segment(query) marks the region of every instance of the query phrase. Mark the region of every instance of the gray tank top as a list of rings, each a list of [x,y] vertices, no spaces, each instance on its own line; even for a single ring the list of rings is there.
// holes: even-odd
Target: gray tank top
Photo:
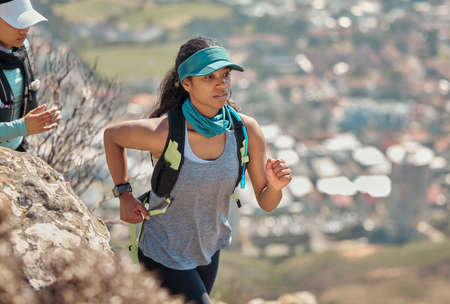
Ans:
[[[139,246],[144,255],[169,268],[183,270],[192,269],[200,265],[210,264],[212,255],[218,250],[229,246],[231,242],[231,230],[229,219],[230,196],[234,190],[238,174],[238,160],[236,150],[236,142],[233,131],[227,131],[226,136],[226,142],[224,151],[220,157],[215,160],[200,163],[185,157],[178,179],[171,194],[175,199],[165,213],[151,217],[149,221],[145,221]],[[150,209],[157,208],[162,204],[162,199],[152,192],[150,202]]]

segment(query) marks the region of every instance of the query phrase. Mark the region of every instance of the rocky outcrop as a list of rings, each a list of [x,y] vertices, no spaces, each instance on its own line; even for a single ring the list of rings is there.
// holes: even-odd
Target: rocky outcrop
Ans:
[[[62,255],[70,255],[72,249],[83,244],[89,248],[99,249],[113,257],[109,244],[109,232],[106,226],[93,215],[89,211],[82,201],[78,198],[64,178],[40,159],[27,154],[0,148],[0,200],[7,202],[13,215],[20,224],[11,233],[11,239],[15,254],[23,257],[24,267],[24,272],[33,288],[37,289],[53,283],[55,278],[48,270],[51,261],[50,257],[55,251]]]
[[[128,303],[182,303],[181,299],[176,299],[170,296],[149,273],[141,271],[137,266],[118,261],[109,246],[109,233],[105,225],[92,214],[64,180],[62,176],[38,158],[27,154],[0,148],[0,304],[7,303],[27,304],[42,303],[111,303],[115,304]]]
[[[32,289],[28,284],[25,276],[22,270],[23,261],[14,254],[10,241],[10,230],[13,225],[12,224],[10,207],[6,200],[0,198],[0,303],[4,303],[33,304],[37,302]]]

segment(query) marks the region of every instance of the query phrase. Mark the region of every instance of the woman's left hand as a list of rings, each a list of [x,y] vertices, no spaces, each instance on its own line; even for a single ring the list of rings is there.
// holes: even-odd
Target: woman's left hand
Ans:
[[[265,171],[268,184],[270,186],[277,190],[280,190],[288,185],[292,178],[291,174],[291,170],[284,160],[275,160],[268,158],[266,165],[266,169]]]

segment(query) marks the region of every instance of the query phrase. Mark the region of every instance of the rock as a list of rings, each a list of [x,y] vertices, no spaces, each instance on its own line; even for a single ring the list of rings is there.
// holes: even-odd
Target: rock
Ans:
[[[259,298],[250,300],[247,304],[317,304],[317,302],[316,298],[312,293],[304,291],[300,292],[287,294],[281,296],[276,300],[267,301]]]
[[[265,301],[264,299],[258,298],[256,298],[251,300],[247,303],[250,304],[261,304],[274,303],[274,301]]]
[[[139,266],[124,262],[112,261],[105,257],[105,253],[87,248],[81,247],[70,255],[62,254],[56,254],[50,265],[52,272],[57,279],[54,283],[39,291],[38,295],[40,303],[100,303],[125,304],[129,303],[144,304],[158,304],[162,303],[179,304],[183,303],[182,299],[171,297],[165,289],[160,288],[159,282],[148,272],[141,271]]]
[[[113,253],[109,245],[109,232],[107,228],[100,220],[93,216],[83,202],[78,198],[64,178],[40,159],[26,153],[16,152],[8,149],[0,148],[0,199],[8,202],[12,213],[20,222],[20,226],[11,232],[11,239],[14,246],[14,253],[23,257],[25,274],[33,288],[38,289],[54,282],[55,278],[47,271],[50,261],[48,257],[56,250],[69,254],[73,248],[83,244],[90,248],[100,249],[112,257]]]
[[[159,287],[159,283],[150,273],[143,271],[136,265],[117,260],[108,244],[109,240],[109,233],[105,225],[90,213],[86,207],[60,175],[41,160],[30,155],[0,148],[0,303],[28,304],[49,303],[71,304],[76,303],[103,303],[120,304],[124,303],[149,304],[165,303],[174,304],[181,304],[184,300],[170,296],[166,290]]]
[[[303,291],[304,292],[300,292],[289,294],[284,295],[279,298],[279,303],[282,304],[317,304],[317,302],[316,298],[313,294],[309,292]]]
[[[33,290],[27,283],[26,278],[22,270],[23,261],[14,254],[10,241],[10,229],[12,224],[11,217],[11,210],[9,205],[5,199],[3,199],[0,192],[0,303],[33,304],[38,303]]]

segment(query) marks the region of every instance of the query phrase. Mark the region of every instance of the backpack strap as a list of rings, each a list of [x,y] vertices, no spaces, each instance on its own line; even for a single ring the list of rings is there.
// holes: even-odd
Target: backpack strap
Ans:
[[[29,112],[34,109],[38,106],[37,99],[37,91],[32,89],[31,89],[30,85],[35,79],[34,73],[33,72],[31,62],[28,53],[27,48],[24,47],[25,55],[25,68],[23,72],[27,74],[27,85],[24,89],[24,97],[26,102],[24,102],[23,112],[22,116],[26,115]]]
[[[176,109],[168,111],[169,131],[163,152],[156,164],[151,179],[152,191],[148,191],[137,198],[143,204],[146,209],[150,200],[150,196],[152,192],[165,199],[166,205],[164,208],[148,211],[148,215],[152,216],[165,213],[167,209],[174,199],[170,194],[175,184],[178,177],[184,160],[185,120],[181,109]],[[138,228],[136,224],[130,224],[130,243],[129,248],[134,263],[138,264],[138,245],[145,220]]]
[[[239,172],[235,186],[236,188],[240,184],[242,190],[245,186],[246,181],[245,178],[245,174],[247,163],[249,162],[248,149],[248,137],[247,133],[246,128],[242,120],[238,114],[231,106],[227,106],[229,110],[232,115],[231,116],[233,121],[235,136],[237,147],[237,153],[239,165]],[[232,196],[236,202],[239,208],[242,206],[239,199],[234,192]]]
[[[4,73],[3,69],[0,69],[0,122],[8,122],[13,120],[14,110],[14,96],[8,81]]]
[[[180,172],[180,169],[184,161],[185,123],[185,119],[181,110],[182,109],[176,109],[168,111],[169,126],[169,131],[163,153],[156,163],[151,179],[152,191],[159,196],[168,199],[172,201],[173,199],[170,194],[175,184]]]

